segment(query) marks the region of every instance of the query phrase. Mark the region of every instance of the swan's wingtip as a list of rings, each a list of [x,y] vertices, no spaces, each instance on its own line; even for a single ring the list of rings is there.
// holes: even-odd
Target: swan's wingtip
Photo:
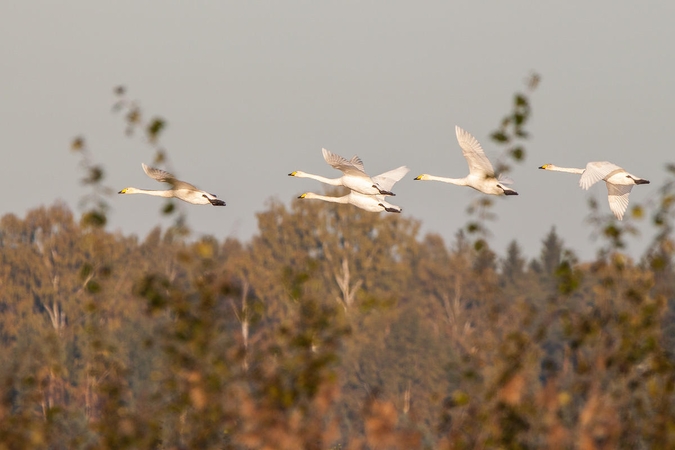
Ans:
[[[468,134],[464,129],[457,125],[455,127],[456,135],[458,139],[463,135]]]

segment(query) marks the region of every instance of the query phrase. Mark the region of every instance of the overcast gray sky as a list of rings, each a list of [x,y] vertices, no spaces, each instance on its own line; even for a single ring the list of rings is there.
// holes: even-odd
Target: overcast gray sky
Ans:
[[[0,166],[1,212],[22,215],[29,209],[61,199],[76,212],[83,192],[76,157],[68,151],[71,138],[83,133],[96,160],[107,168],[107,182],[118,189],[128,186],[161,189],[141,171],[140,162],[151,163],[152,153],[142,140],[125,138],[121,118],[111,113],[113,86],[124,84],[148,114],[164,116],[170,124],[162,140],[180,177],[227,200],[225,209],[187,205],[193,231],[248,240],[256,229],[255,212],[263,210],[270,196],[288,203],[304,191],[322,191],[317,181],[287,177],[291,170],[302,170],[331,177],[338,176],[322,159],[322,146],[346,157],[358,154],[372,175],[406,164],[412,172],[396,185],[394,202],[423,223],[423,232],[439,232],[449,245],[456,231],[467,222],[466,205],[478,194],[468,188],[430,182],[413,182],[414,176],[424,172],[451,177],[463,177],[468,170],[453,133],[456,123],[476,136],[493,160],[499,150],[488,138],[511,105],[512,96],[532,69],[542,75],[542,83],[533,96],[528,159],[511,174],[520,197],[496,198],[498,221],[492,227],[491,246],[502,255],[509,241],[516,238],[528,256],[537,256],[543,238],[553,224],[566,243],[585,259],[593,256],[598,243],[589,240],[587,197],[594,194],[607,213],[606,189],[598,183],[589,194],[578,187],[578,176],[536,170],[543,163],[583,168],[588,160],[610,160],[653,184],[634,188],[630,202],[649,200],[666,177],[663,166],[672,159],[672,121],[675,116],[674,2],[583,1],[551,2],[520,1],[346,2],[217,2],[115,1],[67,0],[1,3],[0,12],[0,147],[5,160]],[[158,198],[113,196],[110,229],[144,236],[154,225],[170,223],[158,215]],[[647,239],[645,235],[631,247],[636,254]]]

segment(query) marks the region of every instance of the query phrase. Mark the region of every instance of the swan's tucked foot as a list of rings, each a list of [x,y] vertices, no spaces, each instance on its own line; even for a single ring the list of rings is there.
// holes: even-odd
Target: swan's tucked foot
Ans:
[[[516,191],[509,189],[504,189],[504,194],[507,195],[519,195]]]
[[[386,207],[383,203],[378,204],[384,208],[386,212],[395,213],[399,213],[403,210],[399,209]]]
[[[210,198],[205,195],[203,195],[204,198],[208,198],[206,199],[214,206],[226,206],[226,203],[222,200],[216,198],[212,199]]]
[[[634,179],[635,184],[650,184],[650,182],[649,180],[641,179]]]
[[[393,192],[381,189],[376,185],[371,186],[378,190],[381,195],[393,196],[397,195],[393,193]]]

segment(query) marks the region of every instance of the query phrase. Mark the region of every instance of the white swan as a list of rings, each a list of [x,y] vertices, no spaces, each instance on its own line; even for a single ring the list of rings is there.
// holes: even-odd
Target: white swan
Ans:
[[[326,196],[317,194],[310,192],[304,193],[297,198],[316,199],[335,203],[350,204],[370,212],[381,212],[383,211],[395,213],[399,213],[403,210],[395,205],[385,202],[383,194],[370,195],[362,194],[355,191],[350,191],[350,193],[344,196],[338,197]]]
[[[456,136],[469,167],[469,175],[460,179],[440,177],[427,174],[418,175],[415,180],[429,181],[427,180],[438,181],[463,186],[468,186],[486,194],[495,195],[519,195],[516,191],[503,186],[511,181],[500,176],[499,178],[495,177],[494,169],[492,165],[485,155],[480,143],[469,133],[457,126],[456,127]]]
[[[335,186],[344,186],[359,193],[372,195],[376,194],[389,195],[393,196],[396,195],[379,184],[375,179],[368,176],[364,169],[363,163],[358,156],[353,156],[351,160],[346,159],[323,148],[322,151],[325,161],[334,168],[343,172],[343,177],[332,179],[299,171],[295,171],[289,174],[289,176],[314,179],[327,184]],[[406,171],[401,177],[407,173],[407,169]]]
[[[559,167],[552,164],[543,164],[539,169],[577,174],[581,174],[579,182],[580,187],[587,190],[594,184],[601,180],[605,180],[608,191],[608,200],[610,208],[618,220],[622,220],[624,214],[627,208],[629,201],[629,195],[634,185],[645,184],[650,184],[648,180],[637,177],[629,173],[620,167],[608,161],[602,161],[598,162],[589,162],[585,169]]]
[[[339,197],[334,197],[321,195],[310,192],[304,193],[297,198],[316,199],[336,203],[350,204],[370,212],[381,212],[383,211],[395,213],[399,213],[403,210],[397,206],[386,202],[384,194],[374,194],[370,195],[351,190],[349,194]],[[388,190],[407,173],[410,171],[407,167],[403,166],[373,177],[373,180],[384,190]]]
[[[142,167],[145,173],[151,178],[160,182],[165,182],[171,185],[171,189],[167,190],[147,190],[130,187],[125,188],[118,192],[120,194],[144,194],[168,198],[176,198],[194,204],[203,205],[210,204],[214,206],[226,206],[225,202],[217,198],[216,195],[205,192],[186,182],[177,179],[171,174],[165,171],[158,169],[149,167],[142,163]]]

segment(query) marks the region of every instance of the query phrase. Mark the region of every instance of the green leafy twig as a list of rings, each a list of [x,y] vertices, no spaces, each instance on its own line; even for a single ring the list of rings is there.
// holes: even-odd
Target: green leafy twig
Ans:
[[[526,81],[526,92],[517,92],[514,96],[511,110],[501,121],[500,125],[491,135],[492,140],[499,145],[506,146],[505,154],[506,160],[501,157],[495,168],[497,174],[505,174],[513,170],[509,160],[515,163],[523,163],[526,157],[526,151],[522,141],[529,137],[529,133],[524,129],[531,115],[531,109],[529,96],[537,87],[541,78],[538,74],[532,73]],[[482,195],[474,199],[467,208],[467,213],[474,218],[468,222],[465,228],[468,234],[477,236],[474,246],[477,251],[485,247],[486,239],[490,234],[487,222],[496,220],[496,215],[491,211],[494,203],[490,197]]]
[[[108,186],[104,185],[105,172],[102,166],[94,162],[91,153],[86,144],[84,137],[78,135],[71,143],[71,150],[80,154],[80,167],[84,170],[85,175],[81,180],[81,184],[91,187],[91,192],[84,195],[80,202],[80,207],[86,211],[82,216],[81,221],[82,225],[88,227],[104,227],[107,222],[107,214],[110,208],[106,199],[115,191]]]

